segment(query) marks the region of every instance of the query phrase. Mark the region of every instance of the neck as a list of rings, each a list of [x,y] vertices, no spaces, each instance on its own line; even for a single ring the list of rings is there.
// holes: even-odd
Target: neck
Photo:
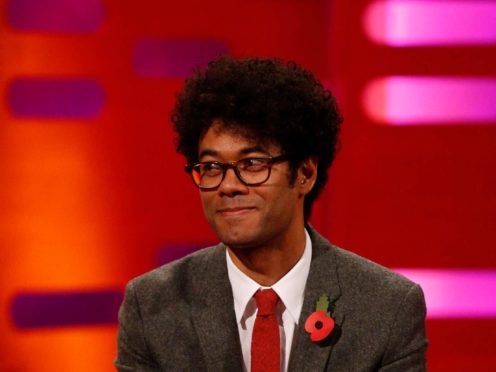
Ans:
[[[284,276],[299,260],[303,254],[305,248],[306,240],[304,229],[303,228],[294,234],[291,238],[284,241],[274,242],[270,242],[262,246],[247,248],[241,248],[235,249],[228,247],[228,252],[234,264],[245,274],[259,284],[263,286],[271,286]]]

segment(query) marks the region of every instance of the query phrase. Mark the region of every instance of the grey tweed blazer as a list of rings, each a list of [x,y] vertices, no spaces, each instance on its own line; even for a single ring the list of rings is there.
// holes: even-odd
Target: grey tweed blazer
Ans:
[[[313,248],[311,267],[305,290],[304,302],[290,358],[289,371],[426,371],[425,304],[422,291],[419,286],[385,268],[331,244],[308,226]],[[115,366],[120,371],[242,371],[242,355],[235,316],[232,292],[227,273],[224,244],[207,248],[138,277],[128,283],[124,300],[119,312],[118,350]],[[332,316],[337,325],[326,344],[314,344],[304,329],[305,320],[315,309],[315,302],[323,294],[330,295]]]

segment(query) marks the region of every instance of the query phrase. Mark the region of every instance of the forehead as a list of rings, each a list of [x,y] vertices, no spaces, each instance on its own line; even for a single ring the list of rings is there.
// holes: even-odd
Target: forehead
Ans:
[[[279,150],[279,146],[274,144],[269,141],[258,138],[242,128],[234,126],[226,126],[215,122],[200,139],[198,147],[199,156],[218,154],[223,155],[240,155],[252,153],[265,153],[268,155],[272,155]]]

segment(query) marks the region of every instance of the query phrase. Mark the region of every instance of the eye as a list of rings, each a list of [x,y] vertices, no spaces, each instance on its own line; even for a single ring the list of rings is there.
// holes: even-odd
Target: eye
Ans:
[[[208,162],[204,163],[200,163],[200,174],[203,176],[211,177],[215,177],[222,173],[222,168],[218,163],[212,162]]]
[[[251,172],[257,172],[265,170],[267,168],[268,160],[269,159],[263,158],[248,158],[241,161],[239,166],[241,170]]]

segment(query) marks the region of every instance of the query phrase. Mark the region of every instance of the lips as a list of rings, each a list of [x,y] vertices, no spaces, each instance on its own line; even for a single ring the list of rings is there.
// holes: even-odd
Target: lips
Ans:
[[[242,215],[251,211],[255,209],[254,207],[232,207],[230,208],[224,208],[217,210],[217,213],[221,214],[223,216],[235,216]]]

